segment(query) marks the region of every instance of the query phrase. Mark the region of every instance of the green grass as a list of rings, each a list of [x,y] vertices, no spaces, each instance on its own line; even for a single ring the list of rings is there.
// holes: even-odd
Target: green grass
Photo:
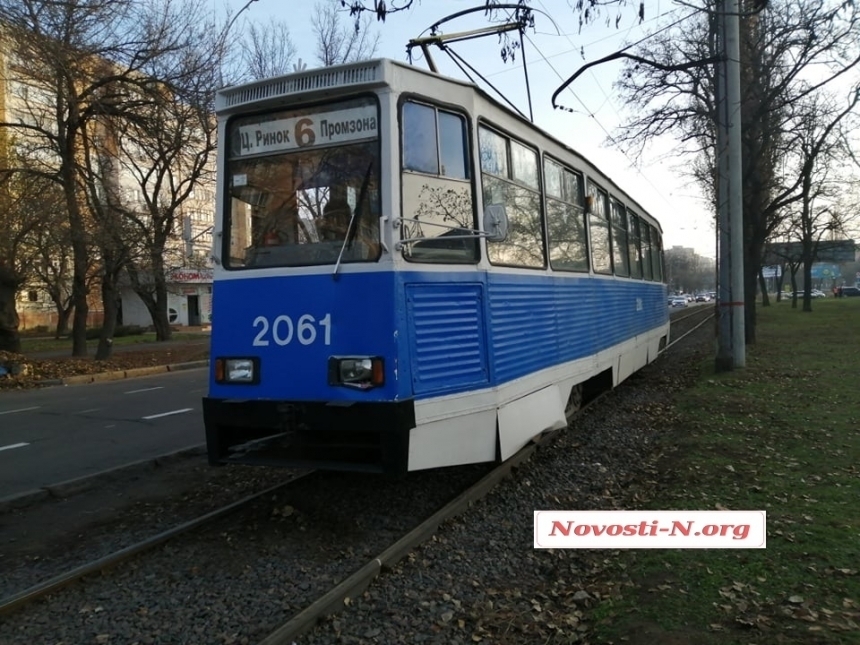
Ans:
[[[71,353],[72,343],[71,338],[54,339],[45,337],[37,338],[29,338],[23,337],[21,341],[22,347],[22,354],[26,355],[39,352],[67,350]],[[155,332],[145,332],[141,334],[114,337],[114,347],[121,345],[150,344],[157,342]],[[175,341],[190,341],[208,338],[210,334],[198,332],[173,332],[171,339]],[[87,340],[88,347],[95,348],[98,344],[98,339]]]
[[[614,573],[627,581],[623,592],[605,600],[593,612],[595,642],[676,644],[860,643],[860,332],[860,299],[815,300],[811,314],[785,306],[759,307],[758,343],[748,348],[746,370],[714,375],[712,359],[702,365],[700,381],[677,397],[678,422],[660,446],[665,455],[655,464],[663,479],[642,508],[702,510],[729,509],[767,511],[767,548],[763,550],[639,550],[622,552],[612,566]]]

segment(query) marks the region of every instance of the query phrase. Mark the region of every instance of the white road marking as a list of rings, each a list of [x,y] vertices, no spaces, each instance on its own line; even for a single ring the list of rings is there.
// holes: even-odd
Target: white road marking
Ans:
[[[188,412],[193,411],[193,408],[184,408],[186,409],[181,409],[159,414],[142,417],[143,420],[149,420],[172,415],[180,414]]]
[[[92,408],[94,409],[89,409],[82,411],[74,413],[72,414],[83,414],[100,410],[100,408]]]
[[[29,445],[29,443],[15,443],[17,444],[13,444],[4,446],[0,446],[0,451],[8,450],[23,447]]]
[[[38,409],[42,406],[33,406],[35,407],[30,407],[26,408],[11,410],[0,412],[0,415],[10,414],[14,413]]]
[[[125,392],[124,394],[131,394],[150,391],[156,390],[163,389],[163,386],[156,386],[158,387],[153,387],[141,389],[134,390]]]

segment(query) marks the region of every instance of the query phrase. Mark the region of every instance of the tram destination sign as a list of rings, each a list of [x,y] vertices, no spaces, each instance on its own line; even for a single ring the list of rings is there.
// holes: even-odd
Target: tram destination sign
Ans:
[[[375,138],[378,134],[378,119],[376,106],[370,105],[332,111],[312,113],[308,115],[240,124],[233,132],[232,145],[232,156],[237,157],[272,152],[278,152]]]

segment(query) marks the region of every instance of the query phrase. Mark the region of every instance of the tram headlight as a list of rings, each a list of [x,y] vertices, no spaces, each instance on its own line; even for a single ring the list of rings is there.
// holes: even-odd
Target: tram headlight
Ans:
[[[254,384],[258,382],[259,376],[259,366],[258,359],[254,358],[218,358],[215,362],[215,380],[220,383],[231,384]]]
[[[364,389],[380,386],[384,384],[384,366],[382,357],[364,356],[352,356],[348,357],[330,357],[328,366],[329,380],[329,385],[339,385]]]

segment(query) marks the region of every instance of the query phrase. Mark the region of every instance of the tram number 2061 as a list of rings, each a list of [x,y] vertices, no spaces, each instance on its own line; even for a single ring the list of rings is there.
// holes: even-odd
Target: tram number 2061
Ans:
[[[290,316],[282,315],[276,317],[270,321],[267,317],[259,316],[253,320],[253,327],[259,330],[253,342],[253,346],[269,346],[271,341],[280,346],[286,346],[295,340],[302,345],[310,345],[320,340],[326,345],[330,345],[331,339],[331,314],[327,313],[323,318],[317,320],[310,314],[301,315],[295,322]]]

